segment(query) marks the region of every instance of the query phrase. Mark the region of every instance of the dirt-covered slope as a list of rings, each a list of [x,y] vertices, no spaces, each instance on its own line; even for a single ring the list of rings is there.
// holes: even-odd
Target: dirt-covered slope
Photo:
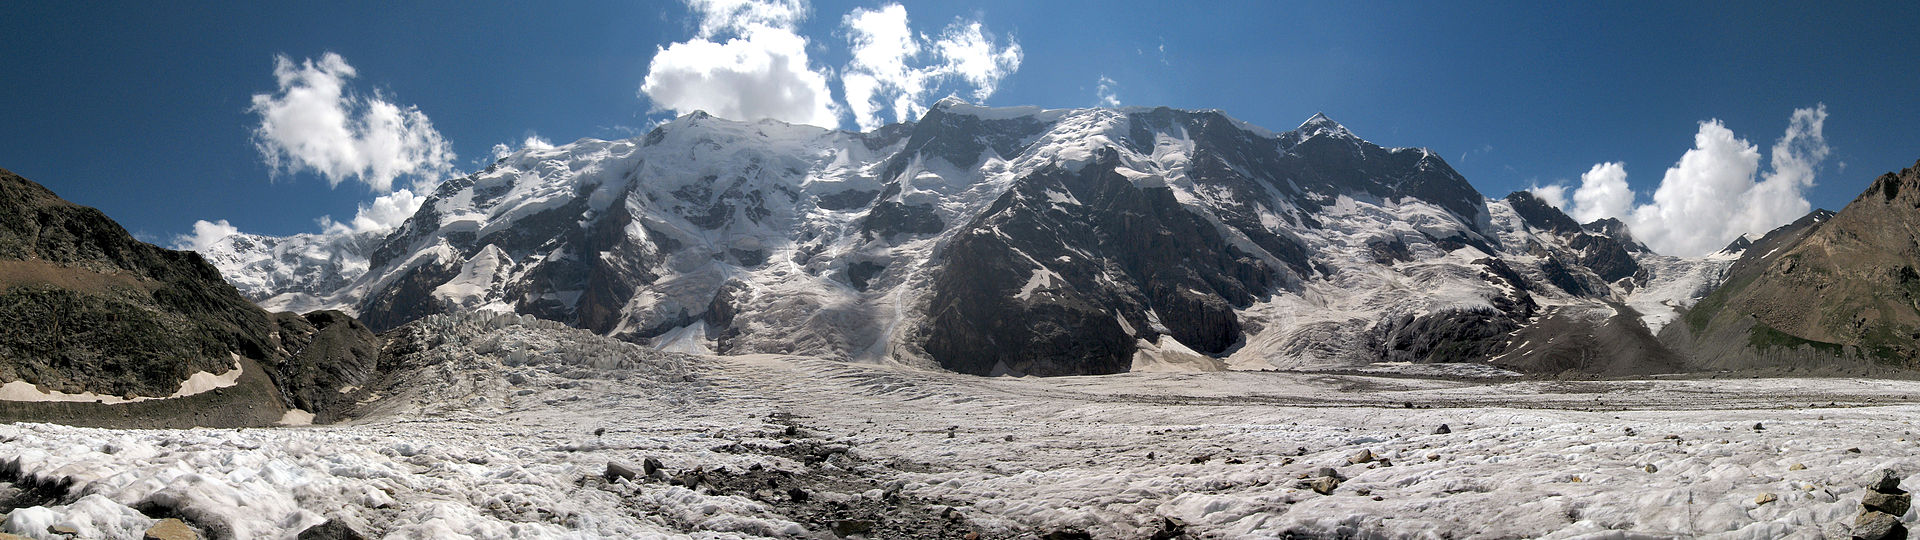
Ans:
[[[23,380],[71,394],[88,391],[112,395],[166,396],[173,393],[194,372],[224,373],[235,366],[235,355],[259,361],[271,357],[273,327],[265,313],[243,298],[197,253],[163,249],[138,241],[101,212],[62,200],[44,187],[0,169],[0,328],[0,380]]]
[[[274,422],[290,407],[318,407],[304,388],[314,382],[363,379],[355,365],[372,366],[372,358],[353,351],[377,349],[376,338],[340,314],[317,323],[311,315],[290,327],[248,301],[197,253],[164,249],[138,241],[100,211],[63,200],[41,185],[0,169],[0,385],[0,420],[45,420],[107,425],[255,425]]]
[[[1842,359],[1852,365],[1910,369],[1920,357],[1920,270],[1920,165],[1883,176],[1837,214],[1816,212],[1755,242],[1730,272],[1726,284],[1707,297],[1674,328],[1667,340],[1688,345],[1703,368],[1728,369],[1781,365],[1815,366],[1806,364]]]

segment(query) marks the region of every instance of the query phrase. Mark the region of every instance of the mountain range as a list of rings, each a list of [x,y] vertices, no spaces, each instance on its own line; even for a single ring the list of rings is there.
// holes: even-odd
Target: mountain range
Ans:
[[[1212,110],[986,108],[950,99],[936,104],[921,119],[861,133],[688,114],[632,139],[521,149],[472,174],[443,182],[407,222],[385,235],[229,236],[203,252],[247,296],[273,311],[340,310],[381,332],[430,314],[473,310],[523,313],[662,349],[723,354],[772,353],[909,364],[975,374],[1100,375],[1132,370],[1335,369],[1401,364],[1483,362],[1525,373],[1603,375],[1662,373],[1692,369],[1689,356],[1657,336],[1726,277],[1743,250],[1690,258],[1653,254],[1616,219],[1582,224],[1525,191],[1489,199],[1429,149],[1380,147],[1321,114],[1286,132],[1272,132]]]
[[[0,336],[0,417],[112,424],[114,415],[148,417],[143,425],[239,425],[333,419],[374,396],[357,389],[390,369],[391,345],[377,335],[437,313],[510,311],[669,351],[731,355],[762,353],[897,364],[979,375],[1084,375],[1132,371],[1339,370],[1480,376],[1618,377],[1687,372],[1910,374],[1920,325],[1920,166],[1884,175],[1841,212],[1816,211],[1757,239],[1743,237],[1707,257],[1674,257],[1651,252],[1617,219],[1580,223],[1528,191],[1486,198],[1431,150],[1375,146],[1321,114],[1286,132],[1271,132],[1210,110],[985,108],[947,99],[919,120],[861,133],[688,114],[634,139],[521,149],[477,172],[441,183],[412,217],[390,232],[227,237],[197,254],[140,243],[99,211],[66,202],[34,182],[0,170],[0,318],[11,331]]]

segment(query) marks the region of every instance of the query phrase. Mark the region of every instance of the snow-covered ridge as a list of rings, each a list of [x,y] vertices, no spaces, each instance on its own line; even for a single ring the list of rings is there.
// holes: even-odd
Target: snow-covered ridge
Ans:
[[[1503,201],[1486,199],[1431,151],[1378,147],[1319,113],[1285,134],[1268,131],[1219,113],[1158,108],[1090,109],[991,108],[945,99],[919,121],[859,134],[770,121],[736,122],[697,113],[675,119],[640,137],[616,141],[585,139],[557,147],[520,149],[477,173],[443,182],[413,217],[365,252],[365,270],[352,261],[334,270],[286,253],[224,256],[222,269],[252,289],[280,287],[269,308],[341,308],[382,329],[433,313],[469,311],[528,313],[634,342],[721,353],[800,353],[868,361],[934,365],[942,360],[923,348],[933,289],[955,285],[944,250],[989,214],[1088,213],[1112,200],[1066,189],[1040,190],[1034,203],[1020,187],[1055,171],[1110,170],[1140,192],[1163,192],[1204,223],[1227,251],[1209,255],[1260,261],[1271,277],[1235,277],[1268,288],[1234,300],[1230,315],[1247,329],[1232,351],[1158,340],[1168,329],[1189,323],[1157,306],[1121,316],[1129,349],[1206,351],[1235,368],[1346,366],[1427,353],[1439,318],[1462,312],[1498,312],[1503,325],[1527,325],[1534,305],[1630,303],[1656,328],[1716,280],[1721,267],[1662,259],[1634,282],[1609,283],[1571,261],[1582,252],[1564,237],[1525,224]],[[1006,294],[1015,306],[1059,302],[1073,295],[1130,295],[1116,275],[1073,276],[1137,257],[1128,251],[1067,246],[1067,256],[1032,257],[1019,244],[1059,242],[1045,226],[1004,238],[1000,249],[1024,266]],[[332,289],[287,286],[315,274],[348,277]],[[262,242],[284,252],[301,253],[297,242]],[[1486,277],[1508,267],[1519,284]],[[1209,286],[1187,288],[1196,297],[1216,294]],[[1405,353],[1386,351],[1416,341]]]

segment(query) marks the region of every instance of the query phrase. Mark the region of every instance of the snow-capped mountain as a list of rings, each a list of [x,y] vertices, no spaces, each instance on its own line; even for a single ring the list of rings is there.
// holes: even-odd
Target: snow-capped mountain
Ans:
[[[967,373],[1073,374],[1166,369],[1345,367],[1378,362],[1492,361],[1529,369],[1586,370],[1589,365],[1534,365],[1526,330],[1547,321],[1587,329],[1617,319],[1649,335],[1716,284],[1732,256],[1684,259],[1651,254],[1619,222],[1580,224],[1525,193],[1490,201],[1430,150],[1376,146],[1321,114],[1290,131],[1274,133],[1210,110],[985,108],[948,99],[918,121],[857,133],[772,122],[737,122],[695,113],[664,124],[642,137],[521,150],[478,172],[442,183],[410,220],[365,252],[367,261],[322,261],[261,237],[214,260],[232,281],[273,309],[339,308],[382,330],[434,313],[483,310],[528,314],[667,349],[733,354],[767,352],[936,366]],[[1664,356],[1627,352],[1609,370]]]
[[[256,301],[287,293],[322,294],[340,289],[367,272],[367,254],[382,241],[386,234],[371,231],[333,234],[304,234],[282,237],[237,233],[218,239],[199,251],[209,262],[220,268],[229,281],[245,296]]]

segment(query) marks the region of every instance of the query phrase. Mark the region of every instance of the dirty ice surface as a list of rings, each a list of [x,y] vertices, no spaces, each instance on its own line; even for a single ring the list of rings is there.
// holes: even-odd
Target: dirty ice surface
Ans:
[[[1852,379],[1760,379],[1485,383],[1355,375],[1249,372],[1128,374],[1102,377],[986,378],[792,357],[674,356],[675,361],[620,369],[480,357],[423,371],[446,382],[438,390],[388,396],[383,412],[345,425],[233,430],[108,430],[33,424],[0,425],[0,503],[13,507],[0,530],[42,539],[62,524],[82,538],[136,538],[161,515],[179,516],[208,536],[223,538],[286,538],[330,519],[377,538],[934,537],[1028,538],[1074,530],[1099,538],[1147,538],[1171,532],[1206,538],[1316,537],[1783,538],[1847,533],[1870,475],[1884,468],[1920,474],[1919,383]],[[1325,467],[1342,479],[1328,496],[1304,486]],[[634,470],[629,476],[608,475],[609,462]]]

